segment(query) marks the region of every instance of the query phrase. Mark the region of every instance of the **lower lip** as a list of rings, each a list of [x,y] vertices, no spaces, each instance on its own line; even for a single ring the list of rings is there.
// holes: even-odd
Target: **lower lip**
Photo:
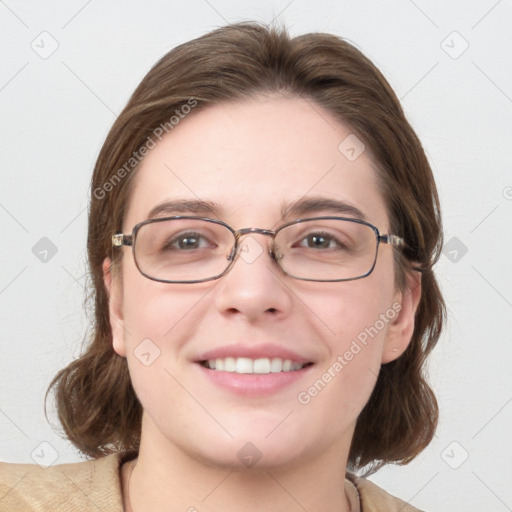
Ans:
[[[241,395],[262,395],[274,393],[299,380],[307,374],[313,365],[310,365],[299,370],[287,372],[280,372],[261,374],[240,374],[235,372],[217,371],[207,368],[198,363],[196,364],[204,374],[211,382],[233,393]]]

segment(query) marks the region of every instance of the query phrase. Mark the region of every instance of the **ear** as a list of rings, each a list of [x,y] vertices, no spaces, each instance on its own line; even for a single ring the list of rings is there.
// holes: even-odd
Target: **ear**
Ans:
[[[392,307],[397,312],[397,316],[393,319],[386,334],[384,349],[382,355],[382,364],[388,363],[398,358],[407,348],[411,340],[414,331],[415,321],[415,316],[421,296],[421,273],[413,271],[409,273],[406,279],[406,286],[404,290],[397,293]]]
[[[104,283],[109,296],[109,311],[110,323],[113,340],[113,348],[115,352],[121,356],[126,357],[126,346],[124,320],[122,309],[122,282],[112,274],[112,261],[107,256],[102,265]]]

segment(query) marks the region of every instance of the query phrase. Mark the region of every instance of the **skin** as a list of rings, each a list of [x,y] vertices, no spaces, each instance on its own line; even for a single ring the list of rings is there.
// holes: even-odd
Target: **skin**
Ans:
[[[370,396],[381,364],[399,357],[411,340],[421,287],[417,277],[408,277],[405,291],[395,289],[392,246],[381,244],[375,270],[366,278],[347,282],[327,283],[299,281],[283,275],[266,251],[250,264],[239,258],[229,273],[215,281],[193,284],[168,284],[151,281],[138,272],[129,247],[123,247],[122,280],[109,274],[109,259],[104,262],[105,283],[110,293],[110,309],[114,351],[127,358],[133,385],[144,410],[140,454],[130,481],[130,499],[133,510],[216,510],[307,511],[350,510],[342,485],[356,419]],[[236,229],[247,227],[274,228],[283,223],[280,213],[281,203],[315,195],[342,200],[359,208],[382,233],[388,233],[388,216],[368,150],[351,163],[337,148],[352,131],[312,103],[293,97],[271,96],[240,103],[221,104],[190,114],[147,155],[135,177],[123,233],[131,233],[134,225],[146,219],[154,205],[177,198],[212,200],[223,206],[222,219]],[[247,344],[271,342],[309,356],[316,363],[307,376],[267,397],[241,397],[208,382],[193,360],[198,353],[228,344]],[[296,396],[314,383],[352,343],[364,328],[370,326],[396,302],[403,308],[307,405],[300,404]],[[160,349],[160,355],[150,366],[143,366],[133,353],[137,346],[147,337]],[[249,440],[263,455],[256,465],[248,469],[236,455]],[[269,236],[251,235],[264,249],[269,244]],[[123,467],[124,488],[130,465]]]

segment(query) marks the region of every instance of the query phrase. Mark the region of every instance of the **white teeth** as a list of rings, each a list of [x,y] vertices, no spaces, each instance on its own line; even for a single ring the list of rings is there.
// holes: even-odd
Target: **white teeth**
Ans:
[[[254,360],[253,365],[253,372],[256,373],[263,374],[270,373],[270,362],[268,358],[262,358]]]
[[[235,358],[231,357],[227,357],[229,358],[225,358],[224,363],[224,371],[233,372],[237,371],[236,370],[236,362]]]
[[[242,374],[260,374],[286,372],[300,370],[304,365],[300,363],[294,363],[288,359],[284,360],[280,358],[259,358],[254,360],[250,358],[240,357],[241,358],[228,357],[213,359],[207,361],[207,367],[214,370],[219,371],[235,372]]]
[[[282,359],[278,358],[272,358],[270,365],[270,371],[273,372],[281,372],[283,369],[283,363]]]
[[[238,373],[253,373],[253,362],[251,359],[247,358],[237,358],[236,363],[236,367],[235,372]]]

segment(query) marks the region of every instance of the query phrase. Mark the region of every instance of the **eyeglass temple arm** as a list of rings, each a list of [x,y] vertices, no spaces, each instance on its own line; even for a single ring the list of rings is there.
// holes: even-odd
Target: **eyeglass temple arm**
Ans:
[[[122,233],[117,233],[112,236],[112,245],[115,247],[120,247],[124,245],[130,246],[132,245],[133,239],[132,235],[126,235]]]
[[[378,238],[379,242],[385,243],[397,247],[401,247],[405,245],[405,242],[403,238],[399,236],[391,234],[387,234],[389,235],[379,235]]]

